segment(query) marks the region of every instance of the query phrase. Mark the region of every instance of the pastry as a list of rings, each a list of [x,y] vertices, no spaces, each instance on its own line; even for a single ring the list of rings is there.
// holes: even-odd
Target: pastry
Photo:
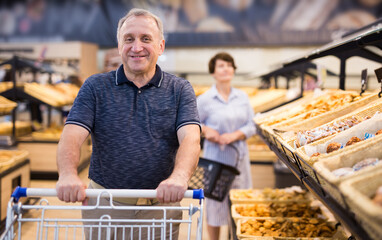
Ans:
[[[345,168],[340,168],[333,171],[332,172],[335,176],[340,177],[345,176],[349,174],[353,173],[353,168],[347,167],[343,167]]]
[[[377,131],[375,135],[377,135],[382,134],[382,129],[381,129]]]
[[[365,120],[365,119],[358,117],[352,116],[351,118],[338,121],[332,123],[325,126],[318,127],[311,130],[299,131],[297,134],[296,147],[300,147],[318,140],[334,134],[343,131],[352,127]]]
[[[341,148],[341,144],[336,142],[332,142],[334,143],[330,143],[327,147],[327,153],[329,153],[337,150]]]
[[[357,171],[365,167],[370,166],[376,165],[379,161],[379,159],[377,158],[368,158],[366,159],[365,159],[357,163],[353,166],[353,170],[356,171]]]
[[[380,186],[377,190],[375,195],[373,199],[372,199],[375,204],[382,206],[382,186]]]
[[[346,146],[349,146],[361,141],[363,141],[361,139],[355,136],[351,138],[346,144]]]

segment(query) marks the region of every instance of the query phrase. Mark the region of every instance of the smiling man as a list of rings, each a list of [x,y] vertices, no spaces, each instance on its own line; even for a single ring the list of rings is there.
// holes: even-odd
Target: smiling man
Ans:
[[[160,19],[148,11],[140,9],[132,9],[127,15],[120,19],[117,32],[118,48],[123,64],[115,71],[93,75],[85,81],[70,111],[58,146],[57,159],[59,177],[56,187],[59,199],[68,202],[85,201],[85,185],[78,177],[77,169],[80,157],[80,147],[90,133],[92,138],[93,149],[89,171],[90,184],[88,188],[127,189],[157,189],[157,199],[146,201],[144,205],[171,205],[178,206],[183,197],[188,185],[188,181],[196,167],[200,150],[200,125],[193,88],[188,81],[165,72],[156,64],[159,56],[163,53],[165,46],[162,23]],[[114,211],[97,210],[93,211],[83,211],[83,218],[98,218],[105,214],[117,219],[148,218],[163,218],[163,213],[159,212],[157,216],[153,215],[153,211]],[[113,205],[140,205],[143,199],[114,199]],[[175,211],[166,218],[180,219],[182,215]],[[172,226],[173,239],[177,239],[179,226]],[[87,204],[94,205],[97,199],[89,199]],[[94,228],[91,237],[98,236],[98,230]],[[102,199],[101,204],[109,204],[108,199]],[[119,239],[121,232],[112,232]],[[160,229],[155,234],[160,239]],[[105,239],[103,233],[100,239]]]

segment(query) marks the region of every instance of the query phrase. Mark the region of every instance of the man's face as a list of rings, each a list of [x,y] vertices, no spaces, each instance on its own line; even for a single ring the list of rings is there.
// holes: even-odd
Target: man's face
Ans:
[[[119,54],[121,55],[124,68],[128,73],[136,75],[145,74],[155,72],[155,67],[158,57],[164,52],[165,41],[160,39],[160,33],[155,20],[150,17],[142,16],[132,16],[127,19],[122,26],[118,38],[118,46]]]

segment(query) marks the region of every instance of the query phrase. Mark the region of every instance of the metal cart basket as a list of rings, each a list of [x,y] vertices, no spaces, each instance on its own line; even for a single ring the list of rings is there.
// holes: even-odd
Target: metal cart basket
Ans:
[[[97,198],[97,204],[94,206],[85,206],[77,204],[54,205],[50,205],[47,199],[40,199],[39,204],[31,205],[24,205],[18,201],[20,197],[57,197],[56,189],[30,188],[23,188],[17,187],[12,196],[8,204],[6,223],[5,229],[0,238],[0,240],[21,239],[31,239],[31,235],[23,235],[23,231],[32,231],[36,239],[86,239],[85,235],[85,231],[90,231],[90,239],[162,239],[172,239],[172,231],[175,224],[182,224],[187,233],[187,239],[191,239],[191,231],[196,229],[195,240],[202,240],[203,201],[204,197],[203,189],[186,191],[184,197],[187,198],[199,199],[199,205],[194,207],[192,203],[187,207],[177,206],[145,206],[129,205],[117,206],[113,204],[113,198],[156,198],[156,190],[96,189],[85,189],[87,198]],[[100,209],[104,210],[133,211],[143,210],[159,212],[162,218],[144,219],[112,219],[107,213],[98,219],[81,219],[81,211],[94,211]],[[183,219],[172,219],[166,216],[167,212],[177,210],[183,212]],[[99,204],[100,199],[106,197],[110,204],[105,206]],[[91,235],[92,232],[98,232],[97,237]]]

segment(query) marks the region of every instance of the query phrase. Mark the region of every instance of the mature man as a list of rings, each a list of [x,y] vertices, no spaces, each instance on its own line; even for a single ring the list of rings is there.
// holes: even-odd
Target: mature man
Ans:
[[[195,97],[192,87],[188,81],[165,72],[156,64],[159,56],[163,53],[165,46],[162,23],[160,19],[148,11],[140,9],[132,9],[127,15],[120,19],[117,32],[118,48],[123,64],[115,71],[91,76],[84,83],[70,111],[58,146],[57,161],[59,177],[56,187],[59,199],[68,202],[85,201],[85,185],[78,176],[77,169],[80,157],[80,147],[90,133],[92,137],[93,149],[89,171],[90,184],[88,188],[127,189],[157,189],[157,200],[148,201],[147,205],[179,205],[188,186],[188,181],[196,167],[200,150],[200,126]],[[108,211],[107,214],[114,218],[133,218],[137,215],[119,211]],[[136,205],[141,199],[114,199],[116,205]],[[83,218],[92,218],[106,214],[102,211],[83,211]],[[143,213],[136,214],[143,218],[155,218],[152,213]],[[95,199],[89,199],[89,205],[94,204]],[[106,199],[103,204],[109,204]]]

